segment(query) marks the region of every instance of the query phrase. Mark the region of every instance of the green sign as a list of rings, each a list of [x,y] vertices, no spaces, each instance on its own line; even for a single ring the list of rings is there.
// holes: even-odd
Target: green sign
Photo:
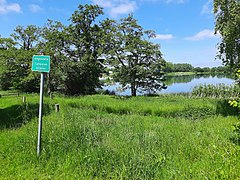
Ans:
[[[34,55],[32,58],[32,71],[45,72],[49,72],[50,70],[50,56],[40,55]]]

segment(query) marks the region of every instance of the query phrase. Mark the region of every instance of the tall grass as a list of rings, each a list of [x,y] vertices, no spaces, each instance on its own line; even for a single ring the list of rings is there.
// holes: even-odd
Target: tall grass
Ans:
[[[75,98],[56,98],[52,100],[45,98],[44,102],[48,104],[49,110],[43,118],[42,155],[38,158],[36,154],[37,126],[37,117],[33,115],[31,120],[19,127],[6,127],[0,130],[0,175],[1,179],[236,179],[240,177],[239,163],[240,147],[231,142],[231,126],[238,121],[237,116],[226,116],[221,113],[217,113],[218,108],[223,108],[224,101],[209,99],[191,99],[186,97],[169,95],[155,98],[149,97],[124,98],[112,96],[90,96]],[[16,105],[21,105],[21,98],[3,97],[0,101],[0,107],[1,111]],[[28,104],[34,104],[38,101],[38,97],[27,96]],[[52,106],[56,103],[60,104],[60,113],[55,113]],[[217,108],[219,102],[221,106]],[[194,109],[194,113],[190,112]]]
[[[64,102],[66,105],[74,108],[89,109],[97,110],[115,114],[137,114],[145,116],[155,116],[181,118],[183,117],[188,118],[205,118],[206,116],[219,115],[237,115],[237,109],[228,106],[227,101],[223,100],[216,100],[209,98],[189,98],[184,96],[174,95],[164,95],[153,97],[140,97],[132,98],[128,97],[110,96],[102,96],[96,95],[94,96],[87,96],[79,98],[75,98],[65,99]]]
[[[234,98],[239,98],[240,94],[240,86],[236,85],[231,85],[219,84],[215,85],[209,84],[210,85],[203,84],[205,85],[201,85],[194,87],[194,88],[191,94],[196,97],[204,97],[219,98],[223,98],[227,99]]]

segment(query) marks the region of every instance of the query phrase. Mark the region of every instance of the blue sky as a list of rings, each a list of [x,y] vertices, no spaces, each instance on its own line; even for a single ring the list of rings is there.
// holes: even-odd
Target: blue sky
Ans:
[[[14,28],[18,25],[26,26],[31,24],[39,26],[43,26],[49,18],[50,19],[60,21],[67,25],[69,18],[79,4],[97,4],[103,7],[105,14],[102,18],[108,17],[117,20],[128,15],[129,13],[133,13],[134,17],[138,20],[139,24],[146,30],[154,30],[157,34],[156,38],[151,40],[152,41],[161,45],[161,51],[167,61],[175,63],[189,63],[196,67],[196,66],[205,67],[221,66],[221,61],[215,60],[216,50],[216,46],[220,39],[219,35],[214,35],[214,15],[212,11],[213,7],[213,0],[67,0],[0,0],[0,33],[1,37],[8,37],[13,32]]]

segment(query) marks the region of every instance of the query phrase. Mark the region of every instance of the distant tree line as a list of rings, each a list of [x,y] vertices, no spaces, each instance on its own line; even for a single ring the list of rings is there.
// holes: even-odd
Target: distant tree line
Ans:
[[[51,68],[50,73],[45,75],[47,92],[59,91],[69,95],[82,95],[95,93],[96,88],[101,87],[101,82],[99,79],[105,71],[106,67],[112,67],[114,74],[114,80],[119,82],[124,86],[130,86],[131,90],[132,96],[136,96],[137,91],[155,91],[165,87],[163,82],[164,68],[166,63],[162,56],[159,45],[152,43],[149,39],[155,37],[154,31],[148,30],[144,30],[138,23],[131,14],[129,16],[118,21],[107,19],[100,21],[97,18],[103,14],[103,9],[97,5],[79,5],[77,10],[71,15],[69,25],[64,25],[60,22],[51,20],[47,21],[44,27],[38,27],[34,25],[28,25],[27,27],[17,26],[9,38],[0,37],[0,87],[2,90],[15,89],[27,92],[38,92],[39,88],[39,73],[31,71],[31,66],[32,56],[38,54],[50,55],[51,59]]]
[[[186,63],[177,63],[175,64],[170,62],[166,62],[166,66],[165,66],[164,70],[166,73],[177,72],[187,72],[204,73],[225,73],[229,72],[229,68],[225,66],[211,67],[213,68],[207,67],[194,67],[190,64]]]

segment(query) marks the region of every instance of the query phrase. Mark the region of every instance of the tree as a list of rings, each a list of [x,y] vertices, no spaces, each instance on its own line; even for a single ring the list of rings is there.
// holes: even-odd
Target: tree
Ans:
[[[68,36],[66,32],[66,26],[64,26],[61,22],[50,20],[48,20],[48,21],[44,27],[43,27],[41,35],[42,37],[41,42],[40,42],[38,47],[39,51],[44,53],[45,54],[50,55],[51,59],[51,68],[50,73],[47,74],[47,81],[46,83],[47,87],[47,91],[49,94],[54,91],[64,91],[64,83],[66,78],[65,75],[65,70],[67,66],[67,62],[68,58],[66,55],[67,54],[66,52],[69,47],[68,46]]]
[[[191,72],[193,70],[193,66],[191,64],[185,63],[179,63],[177,64],[173,64],[173,71],[176,72]]]
[[[220,33],[222,39],[218,46],[218,53],[217,57],[220,58],[225,65],[229,65],[232,67],[240,69],[240,35],[239,31],[240,27],[240,1],[238,0],[214,0],[214,10],[216,22],[215,23],[215,33]]]
[[[38,53],[37,45],[39,42],[40,38],[40,34],[41,28],[38,27],[34,25],[29,25],[25,28],[22,26],[18,26],[14,29],[14,33],[10,35],[16,43],[16,48],[15,50],[13,60],[14,58],[15,72],[14,82],[13,84],[14,88],[22,91],[29,92],[37,92],[39,89],[39,78],[37,73],[31,71],[31,65],[32,57],[33,55]]]
[[[131,92],[131,96],[136,96],[137,90],[142,92],[145,91],[155,92],[155,91],[165,87],[163,81],[163,68],[166,62],[162,59],[162,55],[159,49],[159,45],[150,42],[143,38],[147,36],[150,38],[154,36],[154,31],[144,31],[142,27],[138,24],[136,18],[135,20],[131,14],[127,18],[121,19],[120,23],[116,23],[115,21],[111,20],[107,20],[102,23],[103,29],[106,30],[105,37],[106,49],[108,49],[108,53],[104,56],[108,62],[110,66],[114,66],[115,74],[114,79],[119,82],[126,87],[130,84]]]
[[[167,73],[173,72],[174,70],[174,64],[170,62],[166,62],[166,67],[165,65],[164,71]]]
[[[14,49],[15,43],[11,38],[1,38],[0,36],[0,85],[1,89],[5,90],[9,90],[13,85],[13,81],[12,80],[14,76],[13,75],[14,70],[13,68],[9,68],[13,66],[9,66],[13,63],[11,59],[12,57],[12,53]]]
[[[41,29],[38,27],[34,25],[30,25],[25,28],[22,26],[17,26],[15,29],[13,34],[11,34],[11,35],[15,41],[16,42],[17,42],[20,47],[20,49],[26,50],[30,50],[30,49],[34,48],[34,47],[37,43],[38,42],[40,37],[40,33]]]
[[[33,92],[38,91],[39,87],[36,73],[31,71],[31,62],[32,56],[38,51],[35,47],[39,39],[39,33],[40,29],[32,25],[25,28],[21,26],[17,26],[12,35],[11,34],[12,38],[1,38],[2,43],[1,47],[2,53],[1,58],[3,58],[3,65],[4,69],[1,74],[1,78],[2,88],[5,89],[13,88],[29,92]],[[5,85],[2,84],[5,83]]]
[[[95,92],[96,87],[100,87],[100,83],[99,78],[101,74],[103,69],[101,59],[100,60],[102,46],[101,43],[101,38],[102,30],[96,22],[97,17],[103,13],[102,8],[96,5],[84,5],[86,6],[79,5],[77,10],[74,13],[70,19],[72,23],[66,28],[68,37],[67,42],[68,46],[68,50],[66,51],[68,58],[66,73],[65,88],[68,93],[72,95],[77,94],[91,94]]]

